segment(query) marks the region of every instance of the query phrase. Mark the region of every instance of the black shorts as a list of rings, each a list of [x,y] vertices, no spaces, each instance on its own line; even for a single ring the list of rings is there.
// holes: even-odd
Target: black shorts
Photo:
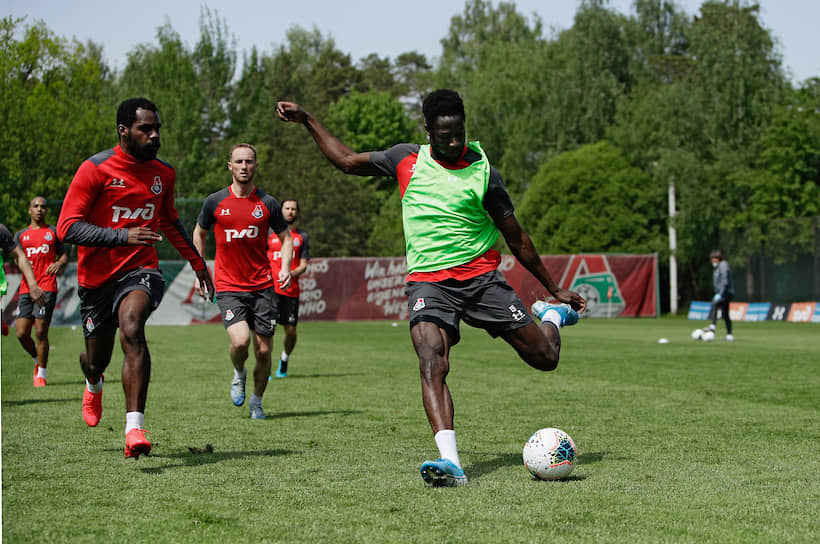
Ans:
[[[246,321],[250,329],[262,336],[272,336],[275,330],[277,311],[277,300],[273,286],[261,290],[250,292],[216,292],[216,300],[223,318],[223,324],[226,328],[240,321]]]
[[[408,297],[410,328],[423,321],[431,322],[446,330],[451,340],[451,345],[457,344],[460,339],[459,324],[461,320],[471,326],[483,329],[494,337],[527,325],[533,321],[515,292],[506,282],[502,274],[498,270],[489,272],[468,280],[446,280],[439,282],[408,282],[406,289]]]
[[[92,338],[96,336],[98,329],[118,328],[119,324],[117,314],[119,304],[128,293],[137,290],[145,291],[149,295],[151,302],[151,312],[157,309],[164,295],[165,281],[160,270],[143,268],[132,271],[95,289],[89,289],[81,286],[77,287],[80,300],[80,311],[84,334],[85,338]]]
[[[293,297],[277,293],[276,295],[278,307],[278,314],[277,323],[283,325],[297,325],[299,313],[299,297]]]
[[[43,319],[50,323],[56,303],[57,293],[45,291],[44,293],[46,297],[46,303],[42,306],[33,302],[29,293],[21,294],[18,300],[18,319]]]

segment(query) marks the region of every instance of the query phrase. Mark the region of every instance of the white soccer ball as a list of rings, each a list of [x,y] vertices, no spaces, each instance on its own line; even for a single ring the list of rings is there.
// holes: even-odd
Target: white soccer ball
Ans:
[[[577,450],[573,440],[566,432],[556,428],[544,428],[535,432],[524,445],[523,452],[524,467],[536,478],[543,480],[554,480],[567,477],[572,471],[576,462]]]
[[[699,328],[694,330],[691,334],[691,338],[695,340],[699,340],[701,339],[703,334],[703,330]]]
[[[710,342],[714,340],[715,338],[715,334],[712,330],[708,330],[703,332],[701,339],[706,342]]]

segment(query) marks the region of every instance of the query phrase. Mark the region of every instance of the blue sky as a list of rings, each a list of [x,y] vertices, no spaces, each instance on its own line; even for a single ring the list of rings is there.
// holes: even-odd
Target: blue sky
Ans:
[[[380,0],[307,0],[283,2],[279,0],[245,0],[241,2],[222,0],[177,0],[103,3],[97,0],[4,0],[0,15],[26,16],[28,23],[41,18],[58,36],[102,43],[107,62],[118,69],[125,65],[126,53],[138,44],[154,42],[157,27],[169,23],[190,47],[199,39],[199,20],[201,7],[206,6],[226,20],[229,32],[236,37],[239,52],[249,51],[252,45],[264,53],[285,42],[285,32],[296,24],[307,29],[318,28],[325,37],[332,37],[339,49],[350,54],[355,61],[373,52],[393,58],[402,52],[417,51],[433,59],[441,54],[440,39],[445,36],[451,17],[465,7],[465,0],[419,0],[397,3]],[[813,0],[759,0],[762,22],[777,41],[784,66],[796,83],[820,75],[820,33],[816,29],[816,21],[820,20],[820,2]],[[517,10],[527,16],[537,12],[547,29],[565,29],[571,26],[579,0],[516,0]],[[622,13],[631,13],[632,0],[610,0],[609,6]],[[677,4],[691,15],[697,14],[702,1],[678,0]]]

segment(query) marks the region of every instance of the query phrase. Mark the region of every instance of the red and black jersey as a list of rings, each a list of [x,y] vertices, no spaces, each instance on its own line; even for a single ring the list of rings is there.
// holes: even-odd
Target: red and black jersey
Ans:
[[[384,174],[397,179],[402,197],[413,176],[420,146],[416,144],[397,144],[386,151],[370,152],[370,162]],[[501,257],[497,251],[491,249],[467,263],[447,269],[431,272],[418,272],[408,275],[407,281],[423,281],[434,282],[450,279],[466,280],[496,269],[500,265]],[[514,207],[499,172],[491,165],[487,190],[482,204],[496,225],[514,213]],[[468,166],[482,157],[466,145],[458,164],[453,165],[437,161],[446,169],[460,169]]]
[[[267,235],[270,230],[280,233],[287,229],[287,224],[282,214],[280,202],[257,187],[249,197],[239,197],[235,195],[230,186],[208,196],[203,205],[198,221],[200,227],[208,231],[213,226],[216,243],[216,252],[214,274],[214,284],[217,292],[233,291],[250,292],[270,287],[274,283],[267,255]]]
[[[82,163],[71,182],[58,220],[57,233],[61,240],[78,245],[78,284],[87,288],[96,288],[132,270],[140,268],[158,268],[158,256],[155,248],[150,245],[127,245],[127,228],[145,227],[162,233],[191,265],[197,271],[205,268],[205,262],[199,255],[178,217],[174,202],[175,170],[162,160],[140,161],[124,152],[119,146],[97,154]]]
[[[296,269],[299,265],[300,259],[310,259],[309,252],[308,236],[306,232],[300,229],[295,229],[290,232],[292,238],[293,246],[293,255],[291,263],[291,270]],[[268,257],[270,264],[273,277],[277,279],[281,268],[282,255],[281,254],[281,241],[276,233],[271,232],[268,241]],[[275,284],[275,291],[279,294],[291,297],[298,298],[300,294],[298,278],[293,278],[288,288],[283,291],[277,281]]]
[[[48,267],[55,262],[57,258],[65,253],[64,245],[57,237],[55,227],[48,225],[41,227],[28,226],[15,234],[15,241],[21,246],[32,266],[36,282],[43,291],[58,292],[56,276],[47,273]],[[24,275],[20,287],[20,294],[28,293],[30,292],[28,283]]]

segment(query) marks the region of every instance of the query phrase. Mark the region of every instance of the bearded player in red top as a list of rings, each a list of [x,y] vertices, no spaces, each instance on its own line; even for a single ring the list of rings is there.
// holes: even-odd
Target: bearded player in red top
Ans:
[[[58,238],[54,227],[46,223],[47,202],[43,197],[38,196],[31,200],[28,211],[31,218],[30,225],[16,233],[15,240],[24,251],[33,268],[38,285],[45,292],[46,300],[44,305],[35,304],[31,297],[28,283],[24,276],[20,286],[18,305],[19,312],[16,322],[17,337],[23,348],[33,358],[35,365],[33,381],[34,387],[45,387],[49,352],[50,347],[48,333],[58,291],[56,277],[62,273],[69,261],[63,244]],[[35,329],[36,344],[31,335],[33,325]]]
[[[297,278],[306,271],[309,258],[309,241],[307,232],[296,227],[296,222],[299,215],[299,206],[296,199],[289,198],[282,201],[282,212],[293,240],[293,257],[291,267],[292,283],[287,289],[283,289],[276,284],[275,289],[277,297],[278,315],[277,322],[284,327],[285,335],[283,342],[283,351],[280,357],[278,368],[275,374],[276,378],[285,378],[287,374],[288,362],[297,340],[297,328],[299,312],[299,304],[300,288]],[[268,256],[274,277],[278,276],[281,266],[282,257],[281,250],[281,242],[275,233],[271,233],[268,242]]]
[[[155,105],[145,98],[132,98],[120,103],[117,113],[118,146],[92,156],[80,166],[66,194],[57,227],[58,236],[65,242],[78,245],[78,291],[86,350],[79,357],[86,380],[86,386],[82,403],[84,419],[89,426],[97,426],[102,414],[103,373],[111,361],[117,327],[123,352],[122,383],[126,402],[125,457],[138,458],[140,454],[148,454],[152,446],[143,429],[144,415],[151,368],[151,360],[145,336],[145,324],[152,312],[158,307],[164,293],[164,280],[160,270],[155,244],[162,239],[161,231],[193,268],[198,279],[197,292],[213,299],[214,287],[204,261],[194,246],[178,217],[174,201],[175,169],[156,157],[160,144],[160,118]]]
[[[230,392],[232,402],[236,406],[244,405],[247,370],[245,366],[252,335],[256,362],[254,370],[254,391],[249,402],[249,411],[251,419],[263,419],[267,417],[261,404],[271,370],[272,339],[276,325],[277,303],[274,287],[275,282],[284,290],[291,284],[290,263],[293,250],[291,237],[277,200],[256,187],[254,179],[258,166],[255,149],[250,144],[237,144],[230,150],[228,166],[232,176],[232,184],[208,196],[205,201],[194,230],[193,239],[196,246],[203,255],[208,231],[213,227],[216,244],[215,267],[214,272],[217,301],[230,342],[230,356],[234,371]],[[267,256],[267,233],[272,229],[281,240],[283,256],[283,266],[274,282]]]

